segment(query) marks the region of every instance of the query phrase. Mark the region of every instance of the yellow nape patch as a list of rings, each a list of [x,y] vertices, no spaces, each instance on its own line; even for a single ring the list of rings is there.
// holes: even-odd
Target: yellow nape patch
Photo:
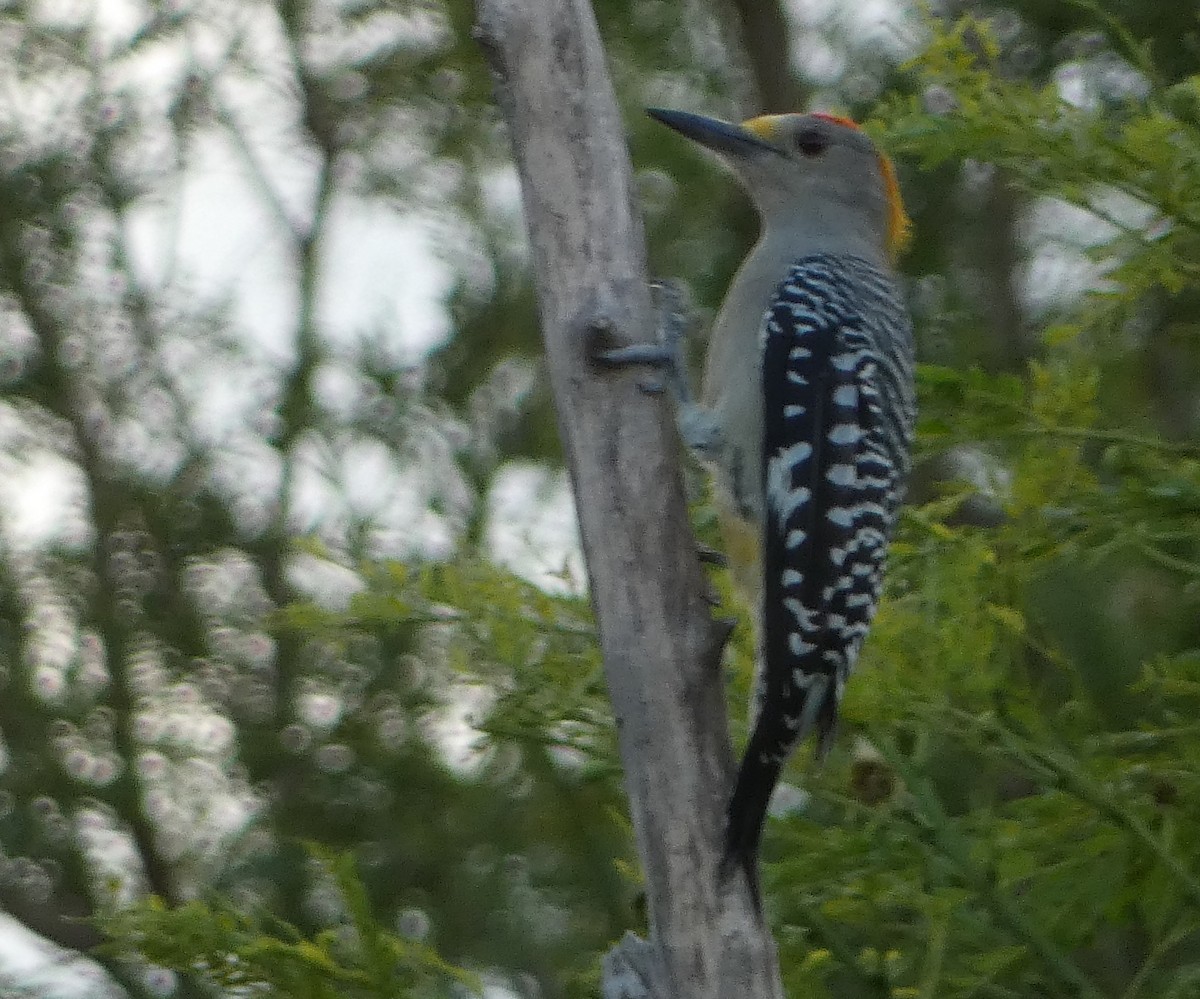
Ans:
[[[912,240],[912,222],[905,209],[893,163],[885,154],[879,153],[879,164],[884,184],[888,207],[888,230],[887,239],[889,252],[894,262],[906,250]]]

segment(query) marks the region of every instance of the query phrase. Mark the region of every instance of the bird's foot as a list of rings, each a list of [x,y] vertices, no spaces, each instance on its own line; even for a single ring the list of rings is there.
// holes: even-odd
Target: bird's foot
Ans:
[[[649,366],[661,372],[666,383],[643,383],[643,390],[656,394],[668,388],[681,406],[691,404],[692,394],[682,349],[682,345],[691,323],[685,304],[685,295],[681,283],[671,280],[660,280],[651,284],[658,316],[655,342],[598,350],[594,354],[597,363],[612,367]]]
[[[656,342],[597,350],[594,355],[597,363],[613,367],[646,366],[657,370],[663,378],[639,382],[640,389],[649,394],[658,394],[669,390],[677,405],[677,423],[681,437],[687,447],[702,459],[714,457],[720,448],[721,428],[716,416],[710,411],[695,402],[683,353],[683,344],[692,323],[686,304],[685,293],[680,281],[662,280],[652,284],[658,316]]]
[[[702,459],[715,457],[720,448],[722,437],[720,422],[712,411],[694,403],[684,403],[679,405],[677,413],[677,425],[682,439],[689,449]]]

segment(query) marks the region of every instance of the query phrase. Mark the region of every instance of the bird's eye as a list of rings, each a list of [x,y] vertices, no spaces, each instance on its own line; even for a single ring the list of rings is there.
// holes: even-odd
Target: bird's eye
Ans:
[[[800,132],[795,139],[795,146],[800,153],[807,157],[814,157],[823,153],[829,144],[826,136],[815,130],[809,129]]]

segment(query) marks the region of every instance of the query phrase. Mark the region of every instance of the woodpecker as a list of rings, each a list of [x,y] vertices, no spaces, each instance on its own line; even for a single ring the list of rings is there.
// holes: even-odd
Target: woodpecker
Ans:
[[[760,116],[737,125],[677,110],[649,109],[650,116],[720,155],[743,183],[760,214],[761,234],[732,281],[711,332],[700,402],[681,401],[681,433],[709,467],[735,581],[755,613],[758,653],[749,742],[728,804],[723,873],[741,867],[758,905],[757,855],[769,801],[785,761],[807,735],[816,734],[818,759],[828,754],[834,735],[839,704],[879,601],[886,550],[909,469],[915,416],[914,345],[910,320],[895,284],[893,265],[910,231],[892,163],[851,120],[821,113]],[[682,366],[677,353],[669,352],[668,364]]]

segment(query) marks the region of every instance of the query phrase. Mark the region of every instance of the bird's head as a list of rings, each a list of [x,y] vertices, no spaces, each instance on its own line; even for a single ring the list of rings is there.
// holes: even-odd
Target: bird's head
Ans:
[[[893,164],[852,120],[823,113],[766,115],[735,124],[687,112],[654,108],[647,111],[655,119],[721,155],[743,182],[767,226],[791,226],[819,237],[821,229],[852,231],[875,245],[893,261],[909,242],[910,221],[904,209]]]

